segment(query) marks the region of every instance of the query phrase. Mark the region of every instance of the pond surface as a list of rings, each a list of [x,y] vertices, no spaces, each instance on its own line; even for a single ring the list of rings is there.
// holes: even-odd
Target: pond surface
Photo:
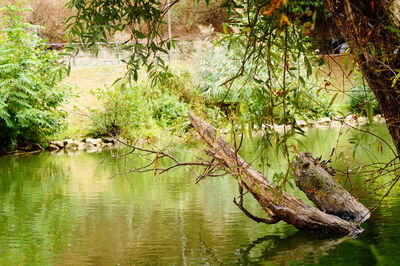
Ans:
[[[119,172],[143,159],[132,157],[125,160],[110,159],[111,150],[106,152],[91,154],[50,155],[46,153],[34,156],[0,158],[0,265],[176,265],[199,264],[212,265],[227,264],[300,265],[309,264],[332,265],[367,265],[382,261],[387,264],[400,265],[400,207],[397,187],[368,222],[364,223],[365,232],[355,240],[329,238],[298,230],[282,222],[275,225],[258,224],[245,217],[231,201],[237,194],[237,185],[232,177],[208,178],[197,185],[193,184],[196,170],[180,169],[167,175],[137,174],[114,176]],[[390,155],[389,149],[370,139],[347,131],[337,143],[338,129],[315,129],[310,131],[298,146],[298,150],[310,150],[316,155],[329,156],[333,147],[344,152],[344,156],[352,156],[354,147],[348,145],[348,140],[357,136],[361,138],[364,144],[356,148],[355,158],[367,162],[371,160],[387,160]],[[286,164],[271,152],[269,156],[272,168],[264,171],[270,176]],[[256,158],[257,143],[246,143],[242,155],[247,159]],[[365,192],[363,180],[356,175],[351,180],[351,189]],[[362,200],[368,207],[380,200],[378,195],[368,194]],[[344,159],[335,166],[343,169],[352,165],[352,159]],[[253,212],[262,215],[255,201],[249,200],[247,204]],[[192,148],[181,146],[177,152],[183,155],[195,152]],[[387,139],[387,133],[384,127],[375,127],[375,131]]]

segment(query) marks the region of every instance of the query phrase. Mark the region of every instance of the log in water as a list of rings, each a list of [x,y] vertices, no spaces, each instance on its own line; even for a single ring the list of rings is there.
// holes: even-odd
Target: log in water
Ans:
[[[320,162],[320,160],[313,158],[311,154],[307,152],[298,155],[292,164],[296,178],[296,184],[318,208],[322,211],[339,217],[347,221],[361,223],[367,220],[370,216],[370,211],[356,199],[344,188],[340,184],[333,179],[334,171],[330,168]]]
[[[227,167],[238,180],[240,185],[249,191],[267,213],[272,213],[271,218],[275,220],[282,220],[300,229],[346,235],[358,235],[363,231],[357,223],[347,221],[337,216],[326,213],[308,204],[300,199],[282,191],[278,190],[274,184],[266,179],[261,173],[256,170],[236,153],[222,137],[217,137],[215,128],[189,112],[189,119],[197,132],[210,149],[208,153]]]

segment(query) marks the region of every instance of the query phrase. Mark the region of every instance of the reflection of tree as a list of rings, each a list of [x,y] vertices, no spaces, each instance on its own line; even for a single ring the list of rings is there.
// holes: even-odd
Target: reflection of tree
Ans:
[[[64,222],[71,219],[71,213],[64,208],[70,204],[69,199],[62,195],[62,188],[65,181],[64,169],[52,159],[46,156],[30,156],[18,158],[2,158],[0,165],[0,259],[0,265],[37,264],[50,263],[51,256],[57,249],[66,245],[67,234],[71,231],[71,224]]]
[[[326,253],[347,239],[346,237],[338,238],[330,238],[326,236],[315,235],[308,232],[297,231],[297,232],[285,238],[275,235],[268,235],[257,239],[252,242],[245,248],[239,251],[239,263],[244,264],[258,262],[263,262],[267,261],[273,265],[279,265],[286,264],[291,261],[314,263],[318,263],[321,256],[326,255]]]

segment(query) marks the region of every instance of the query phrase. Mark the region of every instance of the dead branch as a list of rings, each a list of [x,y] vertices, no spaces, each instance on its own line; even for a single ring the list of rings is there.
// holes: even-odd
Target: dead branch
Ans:
[[[239,191],[240,193],[238,202],[235,197],[233,200],[234,204],[249,218],[253,220],[258,223],[275,224],[281,221],[278,217],[274,216],[273,215],[268,209],[267,211],[267,213],[270,217],[270,219],[269,219],[258,217],[252,214],[244,207],[244,203],[243,196],[244,196],[243,189],[243,185],[239,185]]]
[[[196,183],[208,176],[221,176],[230,173],[236,179],[241,187],[239,200],[234,199],[234,202],[246,216],[258,222],[269,224],[277,223],[281,220],[293,225],[299,229],[326,232],[335,234],[355,236],[363,231],[357,223],[346,221],[334,215],[329,214],[309,205],[300,199],[282,191],[238,155],[236,144],[234,150],[225,142],[222,137],[216,138],[216,129],[199,118],[190,113],[188,113],[190,121],[209,149],[204,152],[211,157],[211,161],[189,162],[182,162],[173,156],[162,150],[152,150],[134,146],[119,140],[118,141],[133,149],[127,153],[138,152],[148,156],[152,154],[156,157],[143,166],[138,167],[126,170],[129,172],[154,172],[154,174],[161,174],[181,166],[197,166],[204,167],[203,173],[197,177]],[[268,219],[258,217],[252,214],[244,207],[243,200],[243,189],[250,193],[259,203],[262,208],[270,218]],[[172,165],[164,168],[158,166],[158,160],[164,158],[172,162]]]

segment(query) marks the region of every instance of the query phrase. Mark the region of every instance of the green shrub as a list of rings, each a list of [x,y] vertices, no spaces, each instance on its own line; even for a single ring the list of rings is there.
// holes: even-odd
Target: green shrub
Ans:
[[[201,96],[197,89],[193,85],[193,81],[189,72],[175,69],[173,74],[153,87],[149,89],[151,101],[152,115],[160,127],[170,127],[184,123],[187,119],[186,114],[189,108],[193,111],[195,109],[199,109],[198,107],[204,108]]]
[[[186,105],[178,100],[177,96],[167,94],[163,94],[163,95],[154,101],[152,105],[152,115],[154,119],[158,122],[160,126],[165,126],[169,127],[183,123],[187,118],[187,114],[186,116],[187,110]]]
[[[372,114],[380,114],[381,112],[380,106],[376,99],[375,95],[372,92],[368,86],[366,86],[360,85],[362,86],[357,86],[352,88],[349,92],[350,100],[349,106],[351,111],[358,114],[361,113],[367,116],[368,112],[372,111]]]
[[[162,82],[149,87],[147,82],[139,82],[132,84],[121,82],[112,87],[95,90],[94,94],[101,102],[101,107],[90,110],[90,115],[93,121],[91,130],[89,134],[93,136],[110,135],[121,135],[126,138],[130,139],[134,138],[136,139],[140,138],[144,139],[151,138],[158,132],[166,130],[168,128],[181,125],[188,120],[186,114],[189,109],[205,112],[199,93],[192,87],[190,75],[186,72],[172,74]],[[178,129],[184,129],[184,127],[179,127]]]
[[[101,100],[102,104],[100,108],[90,110],[90,115],[93,121],[90,134],[95,136],[110,135],[120,135],[128,137],[136,130],[145,128],[152,124],[151,120],[151,110],[148,99],[145,96],[145,90],[139,84],[132,86],[126,83],[119,83],[114,86],[96,90],[94,94],[97,98]]]
[[[34,26],[23,22],[20,12],[16,7],[8,6],[0,10],[5,13],[1,22],[0,39],[0,145],[12,148],[23,142],[39,142],[60,130],[65,114],[60,108],[68,96],[68,86],[59,86],[58,83],[63,80],[67,72],[67,68],[59,62],[60,58],[55,52],[46,50],[45,41],[36,35]]]
[[[197,60],[199,65],[200,91],[205,101],[209,105],[213,105],[221,107],[235,106],[242,101],[249,98],[252,94],[254,83],[244,79],[238,79],[234,85],[228,89],[223,83],[230,78],[235,76],[240,66],[240,55],[235,53],[235,50],[229,50],[222,46],[217,46],[205,41],[198,51],[199,56]]]

